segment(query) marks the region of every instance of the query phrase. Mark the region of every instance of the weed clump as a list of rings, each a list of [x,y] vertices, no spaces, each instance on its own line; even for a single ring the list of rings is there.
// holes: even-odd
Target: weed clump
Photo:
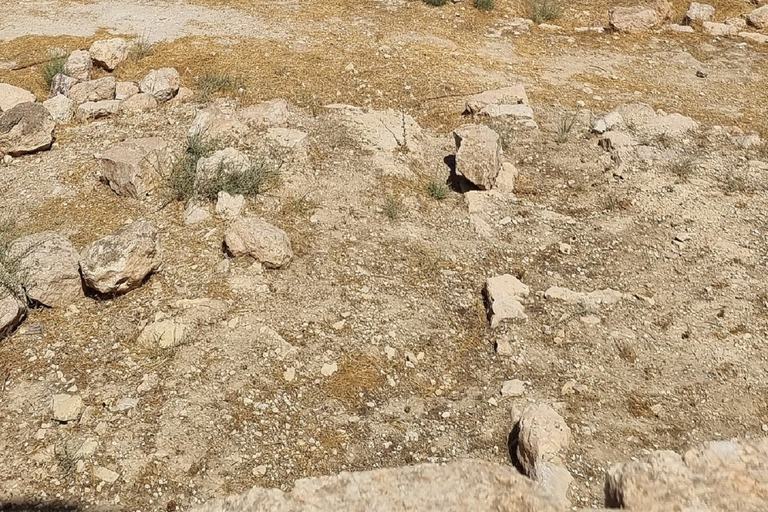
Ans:
[[[243,86],[242,79],[225,72],[218,73],[214,72],[212,73],[206,73],[196,78],[196,84],[200,98],[204,101],[208,99],[215,94],[235,92]]]
[[[528,14],[529,18],[537,24],[554,21],[562,17],[563,7],[561,0],[526,0]]]
[[[66,51],[62,49],[57,49],[49,51],[49,60],[44,63],[42,67],[42,78],[46,86],[50,89],[54,77],[59,74],[63,75],[67,57],[68,56]]]
[[[447,184],[442,180],[434,176],[427,184],[427,191],[430,196],[431,197],[439,201],[446,199],[448,195],[449,190]]]
[[[493,9],[495,5],[495,0],[474,0],[474,5],[477,9],[482,10],[489,11]]]

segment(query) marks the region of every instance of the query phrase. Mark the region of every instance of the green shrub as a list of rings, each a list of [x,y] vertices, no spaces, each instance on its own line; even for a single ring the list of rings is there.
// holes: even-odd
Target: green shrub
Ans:
[[[200,159],[209,155],[217,149],[217,142],[201,134],[198,134],[187,138],[187,146],[184,152],[176,161],[171,171],[168,181],[168,191],[171,199],[178,201],[187,201],[195,195],[195,183],[197,168],[197,164]]]
[[[493,9],[495,5],[495,0],[474,0],[474,5],[477,9],[484,10],[488,11]]]
[[[141,37],[134,42],[129,51],[129,59],[135,62],[139,61],[150,55],[154,50],[154,46],[148,39],[145,34],[141,36]]]
[[[441,6],[445,5],[448,1],[449,0],[424,0],[425,3],[432,6]]]
[[[528,13],[529,18],[537,24],[539,24],[556,20],[560,18],[563,12],[563,6],[560,0],[526,0]]]
[[[242,195],[246,197],[252,197],[262,192],[279,175],[279,166],[265,160],[243,171],[238,170],[234,171],[225,165],[220,166],[215,175],[201,182],[197,191],[200,196],[210,200],[215,200],[219,192],[224,191],[231,195]]]
[[[206,100],[212,95],[218,93],[229,93],[237,91],[242,85],[242,80],[225,72],[219,73],[205,73],[197,78],[196,83],[199,95],[202,100]]]
[[[444,180],[434,177],[427,183],[427,191],[431,197],[437,200],[444,200],[448,195],[449,190]]]
[[[57,49],[49,52],[49,60],[44,63],[42,67],[42,77],[47,87],[50,88],[54,77],[58,74],[63,74],[68,54],[63,50]]]

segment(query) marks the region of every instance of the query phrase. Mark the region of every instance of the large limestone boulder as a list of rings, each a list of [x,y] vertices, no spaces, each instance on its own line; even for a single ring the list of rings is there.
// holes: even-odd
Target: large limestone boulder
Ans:
[[[748,440],[714,441],[690,450],[682,456],[672,451],[655,451],[638,459],[614,465],[608,470],[606,478],[606,506],[644,512],[660,512],[672,510],[696,510],[711,512],[742,511],[768,511],[768,438],[762,437]]]
[[[293,256],[289,237],[284,231],[260,219],[251,217],[241,217],[234,221],[226,231],[224,241],[229,252],[236,257],[244,255],[249,255],[269,268],[279,268],[289,263]]]
[[[67,95],[73,86],[79,82],[76,79],[61,73],[55,75],[52,79],[49,94],[50,97],[54,97],[58,95]]]
[[[42,104],[48,111],[54,121],[60,124],[65,124],[71,121],[74,115],[74,111],[75,105],[73,101],[62,94],[59,94],[43,102]]]
[[[178,92],[180,85],[180,74],[173,68],[163,68],[158,70],[151,70],[139,84],[140,91],[146,93],[151,94],[159,102],[166,102],[173,98]]]
[[[243,494],[212,501],[192,509],[191,512],[440,512],[554,512],[560,510],[534,483],[518,473],[514,468],[477,460],[461,460],[442,465],[430,464],[353,473],[343,472],[334,476],[297,480],[290,494],[281,490],[256,487]]]
[[[749,24],[759,29],[768,28],[768,5],[765,5],[750,12],[747,16],[747,20]]]
[[[130,50],[130,44],[125,40],[121,38],[112,38],[112,39],[96,41],[92,44],[89,50],[93,63],[108,71],[112,71],[127,58]]]
[[[158,257],[158,232],[148,221],[137,221],[95,241],[81,253],[80,266],[84,283],[89,288],[103,295],[113,295],[125,293],[139,287],[147,277],[158,269],[160,264]]]
[[[22,298],[24,293],[20,290],[14,291],[9,290],[5,287],[0,286],[0,340],[9,335],[24,319],[27,313],[27,307],[26,303]]]
[[[715,13],[715,8],[711,5],[692,2],[686,14],[686,21],[690,23],[709,21],[711,20]]]
[[[152,138],[130,139],[110,147],[102,156],[100,160],[102,181],[109,185],[112,190],[119,195],[142,199],[156,188],[163,174],[171,164],[171,156],[168,142],[164,139],[157,137]]]
[[[79,254],[67,238],[55,232],[42,232],[17,239],[11,244],[10,251],[12,258],[18,262],[19,272],[24,289],[30,302],[49,307],[66,307],[83,294],[79,270]]]
[[[114,77],[110,76],[99,79],[78,83],[72,86],[66,96],[71,99],[74,103],[79,105],[86,102],[94,102],[108,100],[113,100],[115,96],[116,82]]]
[[[501,151],[499,134],[484,125],[468,124],[458,128],[453,132],[456,146],[456,171],[482,190],[488,190],[493,188],[501,166]]]
[[[0,114],[0,157],[7,154],[14,157],[32,153],[50,148],[54,139],[53,132],[56,125],[48,111],[43,105],[36,103],[22,103]]]
[[[65,63],[64,70],[64,74],[73,78],[80,82],[85,82],[90,80],[93,66],[91,57],[89,52],[85,50],[80,50],[71,52]]]
[[[34,94],[24,89],[8,84],[0,83],[0,113],[9,110],[19,104],[36,101]]]
[[[655,27],[661,23],[660,17],[656,9],[650,5],[638,5],[629,7],[616,7],[610,11],[610,25],[614,30],[622,32],[635,32],[649,30]]]
[[[158,105],[157,100],[151,95],[147,93],[138,93],[140,94],[135,94],[127,98],[120,102],[119,110],[125,112],[147,112],[155,109]]]

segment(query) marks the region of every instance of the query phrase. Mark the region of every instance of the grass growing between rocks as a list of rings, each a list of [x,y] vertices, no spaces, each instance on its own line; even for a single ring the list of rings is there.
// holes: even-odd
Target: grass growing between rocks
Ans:
[[[449,189],[445,181],[437,177],[432,177],[429,181],[426,186],[427,192],[431,197],[439,201],[446,199],[449,193]]]
[[[252,165],[246,170],[234,170],[225,165],[220,166],[215,174],[199,183],[197,193],[202,197],[209,200],[215,200],[219,192],[224,191],[231,195],[242,195],[246,197],[253,197],[264,191],[275,182],[279,175],[280,164],[271,162],[265,159],[257,164]]]
[[[197,169],[197,164],[200,159],[209,155],[217,149],[217,141],[204,137],[201,133],[187,138],[187,146],[183,154],[177,160],[172,170],[168,180],[168,192],[171,199],[177,201],[186,201],[192,198],[195,194],[195,184]]]
[[[209,72],[197,77],[196,82],[196,86],[198,91],[198,95],[201,101],[207,101],[212,96],[218,94],[230,94],[235,92],[244,86],[241,79],[233,75],[226,72]]]
[[[50,88],[54,77],[59,74],[65,73],[64,72],[67,56],[67,52],[62,49],[54,49],[49,52],[50,59],[45,63],[43,65],[41,69],[42,77],[46,87]]]
[[[19,295],[22,280],[20,275],[19,260],[18,256],[12,254],[11,247],[12,233],[15,227],[15,223],[13,219],[9,218],[0,218],[0,299],[9,295]]]

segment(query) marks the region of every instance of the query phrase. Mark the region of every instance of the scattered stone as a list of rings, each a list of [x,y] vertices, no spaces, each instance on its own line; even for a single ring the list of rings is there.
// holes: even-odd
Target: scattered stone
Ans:
[[[550,300],[558,300],[572,304],[580,304],[588,308],[594,309],[602,305],[610,305],[618,302],[624,297],[621,292],[611,289],[597,290],[589,293],[577,292],[561,287],[551,287],[545,291],[544,297]]]
[[[734,26],[738,28],[745,28],[747,25],[747,21],[744,19],[740,17],[728,17],[730,18],[726,18],[725,22],[726,24]]]
[[[704,32],[710,35],[717,37],[725,37],[737,35],[738,31],[736,27],[722,23],[704,22],[703,25]]]
[[[89,50],[93,63],[102,68],[108,71],[112,71],[129,56],[130,45],[127,41],[121,38],[114,38],[106,40],[96,41],[91,45]]]
[[[42,104],[48,111],[51,117],[56,123],[63,124],[69,123],[73,119],[75,105],[73,101],[62,94],[59,94],[43,102]]]
[[[249,217],[243,217],[236,219],[225,232],[225,243],[228,251],[235,257],[249,255],[269,268],[279,268],[289,263],[293,256],[290,241],[286,233],[282,230],[257,218]]]
[[[711,6],[711,5],[692,2],[686,14],[686,22],[691,23],[709,21],[711,20],[715,13],[715,7]]]
[[[23,291],[19,289],[18,293],[10,293],[4,288],[0,288],[0,340],[11,334],[22,322],[26,316],[27,312],[27,307],[26,303],[23,299]]]
[[[476,114],[490,105],[505,105],[528,104],[528,98],[525,89],[523,85],[516,85],[496,90],[486,91],[470,97],[466,101],[465,110],[465,114]]]
[[[110,412],[121,412],[133,409],[138,406],[138,399],[132,398],[120,398],[114,406],[109,407]]]
[[[154,96],[146,93],[138,93],[140,94],[135,94],[120,102],[119,107],[119,111],[138,112],[147,112],[155,109],[158,105],[158,103]]]
[[[135,94],[139,94],[139,88],[137,84],[133,82],[116,82],[115,91],[115,100],[124,100]]]
[[[244,123],[240,121],[235,111],[223,105],[220,106],[212,105],[198,112],[188,132],[188,137],[201,136],[211,139],[220,140],[225,140],[230,137],[235,138],[247,132],[248,128]]]
[[[667,27],[671,30],[675,32],[686,33],[693,33],[695,32],[694,28],[688,25],[671,24]]]
[[[103,78],[75,84],[69,91],[67,95],[74,103],[79,105],[86,102],[94,102],[114,99],[116,88],[116,82],[113,76]]]
[[[750,32],[739,32],[738,35],[744,39],[752,41],[756,43],[763,44],[768,43],[768,35]]]
[[[7,111],[16,106],[23,103],[32,102],[36,101],[34,94],[24,89],[5,83],[0,83],[0,112]]]
[[[158,235],[156,230],[148,221],[138,221],[117,230],[94,242],[83,251],[80,262],[81,272],[85,285],[101,294],[109,295],[122,294],[139,287],[160,265],[158,258]]]
[[[82,398],[78,395],[60,394],[53,396],[52,407],[52,418],[57,421],[64,423],[72,421],[76,421],[79,419],[85,408]]]
[[[338,371],[338,367],[337,363],[333,362],[335,363],[324,363],[321,369],[321,374],[326,377],[329,377]]]
[[[117,113],[121,102],[116,100],[102,100],[104,101],[88,102],[84,103],[78,106],[75,116],[80,121],[100,119],[101,118],[108,117]]]
[[[118,195],[136,198],[144,198],[154,190],[160,182],[161,176],[171,164],[171,156],[168,143],[164,138],[154,137],[153,138],[129,139],[110,147],[102,156],[100,160],[101,168],[101,180],[109,186]]]
[[[283,377],[286,382],[292,382],[294,379],[295,381],[296,371],[294,367],[288,367],[283,374]]]
[[[760,146],[762,140],[758,134],[748,134],[734,137],[733,140],[735,144],[746,149],[754,147]]]
[[[765,5],[750,12],[747,16],[747,22],[751,25],[759,29],[768,28],[768,5]]]
[[[56,125],[48,111],[42,104],[28,102],[20,104],[0,114],[0,156],[7,156],[16,157],[49,149],[54,141],[53,132]]]
[[[252,470],[252,472],[253,476],[258,477],[262,477],[266,475],[268,469],[266,465],[258,465],[260,466],[255,466]]]
[[[58,308],[68,306],[83,294],[79,270],[78,253],[67,238],[57,233],[49,231],[23,237],[14,241],[11,245],[9,252],[12,258],[18,262],[19,271],[26,294],[30,301],[44,306]]]
[[[66,61],[64,67],[64,74],[73,78],[80,82],[90,81],[93,64],[92,66],[92,60],[89,52],[84,50],[72,51]]]
[[[190,201],[187,206],[185,210],[184,217],[184,224],[188,226],[192,226],[201,223],[210,218],[210,214],[208,210]]]
[[[622,125],[624,121],[622,115],[615,111],[613,111],[608,113],[604,116],[595,122],[592,128],[593,131],[599,134],[602,134],[614,128]]]
[[[202,192],[205,187],[214,179],[223,177],[232,174],[240,174],[246,172],[251,169],[251,162],[247,155],[231,147],[214,152],[211,156],[199,159],[196,168],[195,187],[198,192]]]
[[[461,126],[453,132],[456,145],[456,171],[481,189],[486,190],[493,188],[501,166],[501,151],[499,135],[491,129],[483,125],[470,124]]]
[[[525,385],[523,381],[516,379],[503,382],[501,390],[501,396],[518,397],[523,396],[525,392]]]
[[[513,412],[518,417],[516,422],[519,428],[519,433],[517,449],[517,457],[525,473],[536,480],[536,464],[542,460],[555,461],[560,452],[568,448],[571,440],[571,431],[564,420],[556,411],[546,404],[534,404],[526,407],[521,413]]]
[[[110,484],[115,482],[119,479],[119,474],[102,466],[96,466],[93,470],[93,475],[100,480]]]
[[[707,78],[708,74],[706,71],[702,70],[697,70],[696,72],[696,76],[699,78]]]
[[[637,142],[629,135],[625,133],[617,131],[608,131],[603,133],[599,141],[599,145],[608,151],[622,151],[630,149],[637,145]]]
[[[649,30],[657,26],[661,22],[658,12],[651,5],[640,5],[629,7],[619,7],[613,8],[610,12],[610,26],[615,30],[621,32],[633,32]]]
[[[237,195],[233,196],[224,191],[219,191],[215,209],[216,214],[226,219],[233,219],[240,215],[244,205],[245,199],[243,195]]]
[[[502,321],[509,320],[526,320],[527,316],[524,312],[524,308],[520,301],[529,295],[531,289],[512,275],[506,274],[488,279],[484,290],[487,303],[491,327],[497,327]]]
[[[494,188],[502,192],[510,193],[515,191],[515,182],[519,173],[515,166],[509,162],[503,162],[495,183]]]
[[[137,344],[147,347],[158,347],[162,349],[172,348],[181,345],[186,338],[188,328],[186,324],[180,323],[172,319],[155,321],[148,325],[142,330],[137,339]]]
[[[241,118],[248,124],[254,126],[269,126],[271,127],[285,124],[288,120],[290,114],[287,101],[283,99],[274,99],[262,103],[245,108],[240,111]]]
[[[177,95],[173,98],[172,102],[175,104],[180,104],[185,103],[189,101],[195,97],[195,93],[192,89],[185,87],[180,87]]]
[[[345,472],[333,476],[297,480],[291,492],[255,487],[242,495],[211,501],[190,511],[193,512],[211,512],[222,511],[239,512],[265,510],[276,512],[290,511],[345,512],[359,511],[374,512],[405,511],[432,512],[456,512],[463,511],[484,512],[554,512],[561,509],[533,483],[508,465],[504,466],[477,460],[461,460],[444,464],[429,464],[353,473]]]
[[[60,94],[66,96],[74,85],[78,83],[77,79],[71,77],[61,73],[59,73],[52,78],[50,90],[50,98]]]
[[[139,84],[140,91],[146,93],[151,94],[159,102],[166,102],[173,98],[177,93],[180,87],[180,77],[178,72],[173,68],[164,68],[157,70],[151,70]]]

